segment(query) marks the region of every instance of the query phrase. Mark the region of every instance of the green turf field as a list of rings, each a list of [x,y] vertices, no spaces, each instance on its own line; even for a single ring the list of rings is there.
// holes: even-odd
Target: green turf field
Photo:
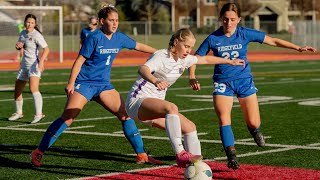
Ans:
[[[30,164],[29,155],[32,150],[36,148],[44,132],[52,121],[61,115],[66,99],[64,89],[70,70],[46,70],[43,75],[41,89],[44,100],[44,107],[45,119],[36,125],[29,125],[34,115],[33,99],[27,87],[24,94],[24,118],[18,121],[10,122],[6,120],[15,110],[12,98],[13,90],[0,90],[0,179],[63,179],[83,177],[116,172],[120,172],[147,167],[155,167],[151,165],[136,165],[132,148],[121,133],[121,124],[108,112],[94,102],[87,104],[81,114],[72,125],[45,154],[40,168],[32,168]],[[243,119],[239,104],[235,100],[232,116],[237,149],[241,164],[255,164],[303,168],[320,170],[319,158],[320,154],[320,110],[320,61],[292,61],[286,62],[251,63],[255,84],[259,90],[258,94],[260,105],[262,124],[261,128],[267,138],[267,146],[262,148],[257,147],[251,138]],[[214,159],[225,162],[225,157],[220,141],[218,123],[212,106],[211,95],[211,75],[213,71],[213,66],[197,66],[198,77],[202,86],[202,91],[192,91],[188,86],[186,72],[168,92],[167,99],[177,104],[181,112],[196,123],[202,146],[203,155],[205,159]],[[175,163],[175,158],[165,132],[157,129],[152,129],[137,122],[143,136],[146,149],[155,157],[170,165]],[[113,84],[124,98],[137,76],[137,67],[113,67],[112,74]],[[0,87],[13,87],[16,71],[0,72]]]

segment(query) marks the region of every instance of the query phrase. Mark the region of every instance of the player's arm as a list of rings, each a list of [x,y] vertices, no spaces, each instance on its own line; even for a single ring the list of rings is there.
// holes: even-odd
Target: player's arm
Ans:
[[[196,55],[198,59],[197,65],[198,64],[223,64],[238,65],[245,66],[245,61],[243,60],[237,59],[231,60],[227,59],[214,56],[209,55],[203,56]]]
[[[135,50],[148,53],[152,53],[151,54],[155,52],[156,50],[156,49],[148,45],[142,43],[136,42],[136,45]]]
[[[272,46],[286,48],[296,50],[300,52],[307,51],[316,52],[316,49],[310,46],[304,46],[302,47],[292,43],[278,38],[274,38],[266,35],[263,43]]]
[[[81,69],[81,67],[85,60],[86,60],[85,57],[79,54],[77,58],[73,64],[71,71],[71,73],[69,79],[68,84],[65,90],[67,94],[73,94],[74,91],[74,87],[75,81]]]
[[[50,51],[48,46],[44,47],[46,48],[43,48],[42,56],[41,56],[38,66],[38,70],[39,68],[40,72],[43,72],[44,70],[44,61],[47,59],[49,52]]]
[[[196,67],[196,65],[194,64],[188,68],[189,82],[190,88],[191,86],[193,90],[200,90],[201,88],[200,89],[200,84],[198,80],[197,81],[195,73]]]
[[[157,79],[155,76],[153,76],[151,72],[149,67],[145,65],[143,65],[139,68],[138,72],[141,77],[151,83],[155,85],[159,90],[163,90],[169,86],[169,84],[165,81]]]

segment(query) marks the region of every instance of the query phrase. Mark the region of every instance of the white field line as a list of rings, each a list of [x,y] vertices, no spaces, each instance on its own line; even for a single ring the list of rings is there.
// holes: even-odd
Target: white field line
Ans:
[[[116,132],[112,132],[115,134],[123,134],[123,131],[114,131]],[[150,129],[139,129],[140,132],[147,131]]]
[[[253,141],[253,138],[248,138],[244,139],[240,139],[236,141],[243,142],[248,142]],[[272,138],[270,137],[272,136],[266,136],[263,138],[268,139]]]
[[[315,82],[319,82],[320,80],[320,79],[310,79],[308,80],[300,80],[286,81],[268,82],[257,82],[254,84],[259,85],[266,85],[279,84],[296,83],[300,83]],[[45,99],[60,98],[64,98],[67,96],[65,95],[60,95],[56,96],[46,96],[42,97]],[[190,87],[181,87],[179,88],[170,88],[170,91],[179,90],[183,90],[190,89]],[[11,99],[1,99],[0,102],[9,102],[13,101],[12,97]],[[201,86],[202,89],[212,88],[212,86]],[[127,91],[121,91],[120,94],[126,94],[129,92]],[[24,98],[24,100],[33,100],[33,98],[31,97],[29,98]],[[205,94],[204,96],[206,96]]]
[[[124,135],[122,134],[105,133],[93,132],[73,131],[65,131],[62,133],[71,134],[90,135],[99,136],[103,136],[120,137],[124,137]],[[307,146],[299,145],[293,145],[273,144],[269,144],[267,142],[265,146],[269,147],[280,148],[288,148],[305,149],[320,150],[320,147]],[[16,128],[0,127],[0,130],[11,130],[22,131],[45,132],[46,130],[47,129],[43,129],[23,128]],[[151,136],[142,136],[143,139],[163,140],[169,141],[169,138],[167,137]],[[200,142],[211,143],[216,143],[220,144],[221,142],[221,140],[210,140],[200,139]],[[235,141],[235,144],[244,145],[251,145],[256,146],[256,143],[247,142],[243,142]]]
[[[65,130],[71,131],[70,130],[78,129],[82,129],[96,127],[94,126],[78,126],[74,127],[71,127]]]

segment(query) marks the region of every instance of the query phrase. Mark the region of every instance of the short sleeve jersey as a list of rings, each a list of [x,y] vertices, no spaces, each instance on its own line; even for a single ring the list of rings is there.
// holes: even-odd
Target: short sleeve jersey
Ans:
[[[183,59],[180,59],[177,61],[174,60],[167,49],[163,49],[155,52],[148,60],[144,65],[148,66],[151,72],[157,79],[164,80],[169,83],[169,87],[170,86],[175,83],[178,78],[183,74],[184,70],[197,63],[198,59],[197,60],[196,56],[190,55]],[[165,99],[167,89],[159,91],[155,85],[147,81],[140,76],[139,75],[136,81],[128,94],[133,98],[138,98],[151,97],[161,99]]]
[[[245,69],[241,66],[234,66],[227,64],[219,64],[215,65],[213,79],[215,81],[224,81],[224,82],[242,78],[250,77],[252,76],[250,66],[247,59],[247,54],[248,46],[250,42],[256,42],[263,43],[266,33],[252,29],[241,27],[237,27],[235,32],[229,37],[225,36],[222,26],[220,28],[211,34],[205,39],[196,52],[197,55],[203,56],[207,54],[210,50],[213,51],[214,56],[220,57],[232,60],[237,58],[240,59],[245,60]]]
[[[85,38],[90,34],[99,29],[95,29],[94,31],[90,31],[92,30],[88,27],[87,28],[83,28],[80,34],[80,38],[83,42]]]
[[[27,33],[26,29],[25,31],[24,29],[20,34],[18,41],[24,43],[24,54],[21,63],[21,67],[25,67],[27,68],[38,63],[39,55],[39,48],[44,48],[48,46],[44,38],[41,33],[34,29],[32,32]]]
[[[136,47],[136,41],[132,39],[126,35],[120,32],[114,32],[110,41],[100,29],[99,29],[88,36],[85,40],[80,50],[79,54],[85,57],[86,59],[82,66],[80,71],[77,77],[76,82],[77,83],[97,85],[106,85],[110,84],[110,77],[111,67],[114,60],[119,51],[124,48],[133,49]]]

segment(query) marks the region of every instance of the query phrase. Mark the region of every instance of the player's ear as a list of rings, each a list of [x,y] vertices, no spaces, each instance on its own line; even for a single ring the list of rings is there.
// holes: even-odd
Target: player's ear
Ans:
[[[101,25],[105,24],[103,23],[104,19],[102,18],[99,20]]]
[[[175,39],[173,45],[176,46],[178,42],[178,39]]]

